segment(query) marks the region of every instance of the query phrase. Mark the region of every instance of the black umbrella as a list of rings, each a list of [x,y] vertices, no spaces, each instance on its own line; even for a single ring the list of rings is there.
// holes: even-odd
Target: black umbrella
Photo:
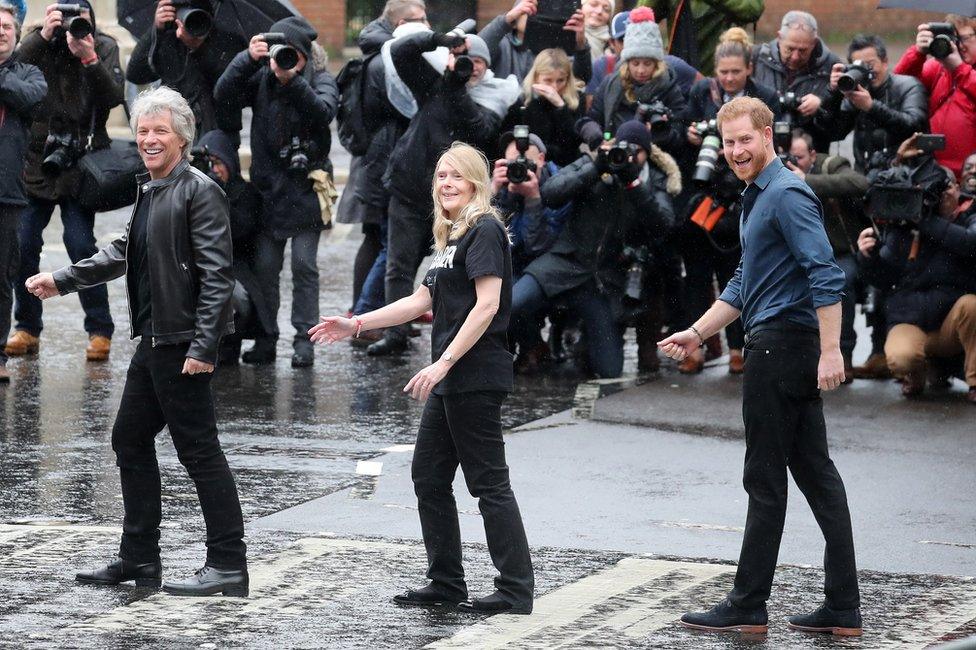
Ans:
[[[896,8],[922,10],[945,14],[950,13],[970,17],[976,17],[976,0],[880,0],[877,8]]]
[[[266,31],[274,22],[288,17],[301,15],[289,0],[200,0],[194,0],[192,5],[212,9],[214,28],[227,34],[238,35],[248,42],[253,35]],[[137,39],[141,38],[152,25],[157,4],[156,0],[117,0],[117,17],[119,24],[125,28]]]

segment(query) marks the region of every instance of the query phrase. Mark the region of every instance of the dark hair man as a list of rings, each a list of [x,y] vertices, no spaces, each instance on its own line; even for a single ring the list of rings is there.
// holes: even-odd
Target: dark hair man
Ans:
[[[928,93],[929,121],[932,133],[947,134],[946,149],[933,153],[939,163],[947,166],[959,177],[964,159],[976,149],[976,129],[972,128],[976,115],[976,71],[972,66],[976,60],[976,18],[948,14],[944,20],[954,26],[958,39],[950,41],[950,53],[944,58],[927,57],[934,35],[927,22],[918,26],[915,45],[907,49],[895,68],[895,73],[913,76],[920,80]]]
[[[138,42],[133,50],[126,68],[126,79],[134,84],[149,84],[158,80],[181,93],[188,100],[196,119],[196,132],[198,136],[217,128],[225,130],[238,142],[242,116],[225,106],[214,102],[213,87],[235,54],[248,46],[242,37],[222,31],[217,24],[207,35],[200,37],[191,35],[177,17],[176,8],[170,0],[158,0],[153,24]],[[202,2],[199,7],[210,11],[210,2]]]
[[[835,63],[831,72],[829,85],[830,93],[823,104],[823,111],[814,119],[820,131],[831,133],[832,140],[842,140],[853,130],[854,160],[857,170],[862,173],[887,168],[896,154],[898,145],[914,133],[928,130],[928,108],[925,89],[917,79],[906,75],[890,74],[885,42],[877,35],[856,35],[848,47],[848,62],[859,65],[860,71],[869,70],[873,79],[857,85],[853,90],[843,91],[837,86],[848,65]]]
[[[809,187],[786,169],[774,152],[772,137],[773,112],[757,98],[739,97],[724,105],[717,117],[727,163],[747,186],[743,194],[742,231],[742,261],[720,298],[692,326],[658,343],[669,357],[680,360],[705,343],[705,339],[741,315],[747,333],[743,393],[746,450],[743,483],[749,496],[747,521],[734,587],[726,599],[708,611],[682,615],[683,626],[712,631],[767,632],[768,618],[765,604],[770,594],[786,512],[787,500],[787,466],[810,505],[826,539],[825,603],[810,614],[789,617],[790,627],[802,630],[859,636],[862,626],[850,515],[843,483],[828,453],[820,390],[834,390],[845,378],[839,342],[844,275],[835,263],[824,227],[822,207]]]
[[[830,141],[830,133],[822,131],[813,122],[828,92],[829,78],[833,65],[841,61],[819,37],[817,22],[813,15],[803,11],[789,11],[783,17],[776,39],[755,48],[753,56],[753,80],[757,83],[774,89],[781,94],[794,93],[798,106],[789,112],[794,119],[794,125],[802,127],[812,135],[817,149],[827,152]]]
[[[856,256],[856,235],[869,223],[863,212],[862,200],[869,186],[868,179],[853,169],[847,159],[839,155],[821,155],[814,149],[812,137],[798,128],[794,131],[790,152],[797,164],[788,161],[787,166],[802,180],[807,183],[824,206],[825,228],[837,263],[845,275],[840,343],[845,369],[845,384],[853,380],[852,354],[857,342],[854,325],[856,298],[856,285],[859,277]],[[882,347],[884,332],[880,331]]]
[[[4,350],[10,326],[13,286],[17,277],[19,258],[19,247],[17,233],[20,216],[27,202],[22,174],[27,150],[30,123],[33,110],[43,99],[47,91],[47,84],[41,71],[35,66],[18,61],[15,50],[20,34],[20,24],[17,18],[17,7],[4,1],[0,1],[0,142],[4,143],[0,149],[0,382],[8,382],[10,377],[6,367],[7,356]]]
[[[99,31],[89,0],[79,0],[80,17],[90,21],[93,32],[83,38],[75,38],[63,25],[63,15],[53,3],[46,8],[43,25],[25,35],[18,51],[19,61],[40,67],[48,84],[48,94],[32,116],[31,134],[24,174],[29,204],[21,214],[19,233],[20,265],[15,291],[15,331],[5,347],[8,355],[22,355],[39,351],[39,335],[43,328],[41,302],[25,290],[23,281],[38,272],[44,231],[56,206],[60,208],[64,243],[70,259],[75,262],[93,255],[97,250],[93,231],[95,214],[82,206],[75,197],[80,177],[76,162],[87,150],[107,147],[111,143],[105,127],[110,110],[123,102],[123,80],[116,40]],[[109,355],[114,325],[109,308],[107,291],[103,285],[79,292],[79,299],[85,314],[84,328],[90,338],[85,354],[88,361],[105,361]],[[45,172],[41,163],[56,153],[60,163]]]
[[[293,284],[291,321],[295,331],[291,363],[293,367],[308,367],[314,364],[314,348],[306,333],[319,319],[319,279],[317,253],[321,231],[330,226],[325,213],[330,211],[329,197],[325,198],[327,210],[323,212],[320,195],[311,177],[323,171],[330,186],[332,166],[329,156],[331,145],[330,123],[338,110],[339,94],[335,79],[326,69],[324,53],[315,56],[313,43],[318,34],[304,18],[291,17],[272,24],[268,32],[283,33],[288,46],[297,50],[298,63],[291,69],[282,68],[269,54],[269,44],[258,34],[253,37],[247,49],[236,55],[216,84],[214,97],[218,103],[226,102],[238,112],[245,106],[251,106],[254,114],[251,127],[252,181],[261,194],[264,207],[264,227],[258,238],[255,262],[263,293],[276,315],[280,305],[280,276],[286,244],[290,241]],[[272,335],[256,339],[254,347],[242,357],[246,363],[271,363],[276,358],[277,328]]]
[[[942,166],[947,177],[942,186],[939,203],[927,212],[917,224],[897,224],[885,228],[883,241],[874,228],[865,228],[858,236],[859,260],[869,281],[893,287],[887,299],[886,314],[889,329],[885,346],[885,355],[893,375],[902,380],[902,395],[913,398],[925,390],[928,362],[964,353],[965,380],[968,386],[967,400],[976,405],[976,262],[976,210],[968,202],[969,210],[960,206],[958,184],[952,171]]]

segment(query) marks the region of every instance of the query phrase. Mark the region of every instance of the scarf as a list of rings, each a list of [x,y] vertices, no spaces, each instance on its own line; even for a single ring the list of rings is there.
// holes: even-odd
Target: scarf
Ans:
[[[610,33],[608,25],[598,27],[585,27],[585,33],[586,39],[590,49],[592,59],[595,60],[604,55],[605,50],[610,39]]]

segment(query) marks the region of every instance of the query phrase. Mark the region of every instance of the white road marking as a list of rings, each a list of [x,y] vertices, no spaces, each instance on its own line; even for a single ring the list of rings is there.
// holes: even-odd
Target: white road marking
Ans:
[[[385,453],[401,453],[412,452],[416,446],[413,444],[401,444],[397,445],[393,445],[379,450]]]
[[[943,636],[976,619],[976,580],[969,579],[969,585],[955,585],[936,588],[926,593],[924,598],[913,599],[901,607],[892,618],[900,623],[893,629],[884,634],[878,648],[928,647]]]
[[[356,474],[368,476],[380,476],[382,473],[382,469],[383,463],[378,461],[358,461],[356,468]]]

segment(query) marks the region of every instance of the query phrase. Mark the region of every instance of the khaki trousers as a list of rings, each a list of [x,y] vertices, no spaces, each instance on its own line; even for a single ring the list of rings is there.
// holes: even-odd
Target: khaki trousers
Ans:
[[[976,387],[976,294],[966,294],[958,299],[938,330],[926,333],[917,326],[906,324],[895,325],[888,334],[885,344],[885,352],[889,368],[895,377],[908,379],[920,383],[926,378],[926,359],[933,357],[951,357],[964,352],[965,382],[971,387]]]

